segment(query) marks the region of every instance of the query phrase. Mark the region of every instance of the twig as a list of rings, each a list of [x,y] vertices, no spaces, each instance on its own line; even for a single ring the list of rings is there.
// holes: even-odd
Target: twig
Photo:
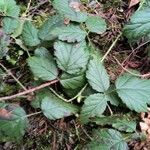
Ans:
[[[57,97],[66,102],[70,102],[74,100],[80,96],[83,92],[87,86],[87,83],[79,92],[77,95],[70,99],[69,100],[64,98],[58,94],[57,93],[56,91],[51,88],[49,88]]]
[[[38,111],[40,112],[36,112],[22,117],[25,118],[26,118],[37,115],[42,113],[42,111]]]
[[[121,37],[122,33],[120,33],[110,47],[101,60],[102,63],[106,58],[108,54],[109,54],[112,49],[116,44],[120,37]]]
[[[39,90],[49,86],[53,84],[58,82],[58,80],[52,80],[54,81],[50,81],[41,85],[28,90],[15,94],[10,96],[2,97],[1,96],[0,101],[2,101],[16,98],[20,96],[28,94]]]
[[[129,73],[134,76],[138,77],[145,78],[150,76],[150,73],[144,74],[142,75],[134,73],[124,67],[123,66],[117,59],[115,56],[114,58],[118,64],[118,65],[122,67],[123,70]]]
[[[81,127],[86,136],[92,141],[93,141],[93,139],[86,131],[83,127],[82,125]]]
[[[111,116],[113,115],[113,112],[109,105],[107,103],[107,106],[110,112]]]
[[[29,0],[26,10],[23,15],[23,16],[27,16],[27,14],[30,8],[32,0]]]
[[[11,76],[12,76],[13,79],[25,90],[27,90],[25,86],[11,73],[12,72],[8,70],[4,65],[0,63],[0,66]]]
[[[32,12],[30,11],[34,12],[40,7],[46,3],[50,1],[47,0],[45,0],[43,1],[38,3],[38,5],[34,7],[30,8],[30,10],[28,11]]]

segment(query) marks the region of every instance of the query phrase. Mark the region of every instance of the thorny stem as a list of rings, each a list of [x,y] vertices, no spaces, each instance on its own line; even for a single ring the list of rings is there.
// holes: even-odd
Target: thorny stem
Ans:
[[[25,86],[10,72],[12,71],[9,71],[1,62],[0,65],[8,74],[8,75],[12,76],[13,79],[26,91],[27,90]]]
[[[50,81],[41,85],[28,90],[15,94],[10,96],[2,97],[1,96],[0,101],[2,101],[16,98],[21,96],[24,95],[31,93],[32,93],[39,90],[49,86],[58,82],[58,80],[52,80],[54,81]]]
[[[110,47],[101,60],[102,63],[106,58],[108,54],[109,54],[112,49],[116,44],[120,37],[121,37],[122,33],[120,33]]]
[[[87,83],[79,92],[77,95],[70,99],[69,100],[64,98],[57,93],[56,91],[51,88],[49,88],[57,97],[66,102],[70,102],[74,100],[80,96],[81,96],[81,95],[87,86]]]

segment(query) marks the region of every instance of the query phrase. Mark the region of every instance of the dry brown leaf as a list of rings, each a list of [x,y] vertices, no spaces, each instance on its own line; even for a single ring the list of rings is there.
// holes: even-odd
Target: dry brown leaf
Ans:
[[[136,5],[141,1],[139,0],[130,0],[129,7],[130,8]]]
[[[3,109],[0,109],[0,119],[10,119],[11,117],[11,112],[5,109],[5,108],[1,108]]]

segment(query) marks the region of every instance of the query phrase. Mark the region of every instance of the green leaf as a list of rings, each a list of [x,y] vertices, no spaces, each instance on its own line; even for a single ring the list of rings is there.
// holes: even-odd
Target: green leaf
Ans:
[[[132,76],[129,74],[124,74],[124,75],[119,77],[116,82],[116,84],[117,92],[119,96],[122,100],[127,106],[129,108],[132,110],[135,110],[137,112],[146,112],[147,110],[147,103],[150,104],[150,80],[142,79],[140,79],[136,77]]]
[[[34,53],[35,55],[35,56],[39,57],[43,57],[51,59],[53,59],[49,51],[44,47],[40,47],[36,49]]]
[[[68,103],[65,102],[55,96],[51,94],[52,95],[50,95],[46,97],[42,100],[41,108],[44,114],[48,119],[53,120],[54,120],[70,116],[71,115],[76,114],[78,112],[78,108],[75,105]]]
[[[90,60],[88,67],[88,69],[86,73],[86,76],[90,85],[91,85],[93,89],[99,92],[103,92],[107,91],[110,85],[109,77],[102,63],[96,58],[92,60]]]
[[[105,32],[107,27],[106,24],[105,20],[98,16],[88,16],[88,19],[86,21],[86,25],[89,31],[92,32],[99,34],[101,34]]]
[[[32,72],[33,72],[34,76],[46,81],[51,80],[53,80],[57,78],[58,73],[56,65],[53,59],[49,59],[44,57],[39,57],[33,56],[35,57],[30,57],[28,60],[28,65],[29,65]]]
[[[97,93],[99,94],[95,94],[91,95],[86,99],[85,98],[84,105],[82,107],[80,118],[81,118],[81,122],[84,123],[86,123],[90,120],[88,119],[96,116],[100,116],[105,110],[107,105],[107,100],[105,95],[103,94]]]
[[[117,116],[103,116],[91,118],[91,121],[97,123],[95,124],[103,126],[108,125],[113,125],[111,124],[116,123],[116,120],[120,117],[116,115]]]
[[[117,129],[121,131],[130,132],[135,132],[136,130],[136,122],[127,120],[128,119],[117,119],[115,124],[114,122],[112,126]]]
[[[101,142],[97,141],[98,140],[94,140],[92,141],[86,146],[86,150],[110,150],[110,148],[106,145]]]
[[[95,137],[97,137],[97,142],[98,140],[101,144],[102,142],[104,147],[104,145],[108,148],[110,149],[108,150],[127,150],[129,149],[127,144],[126,141],[125,141],[120,133],[120,132],[117,131],[112,129],[104,129],[102,130],[96,130],[94,133]]]
[[[79,88],[72,90],[63,88],[63,92],[66,94],[67,94],[68,97],[71,98],[75,97],[81,90],[81,88]]]
[[[38,35],[40,39],[44,41],[48,41],[52,40],[56,38],[57,37],[53,35],[52,32],[54,29],[58,27],[59,28],[65,25],[64,24],[63,18],[59,17],[61,16],[56,15],[55,16],[49,17],[49,19],[44,22],[44,23],[39,30],[39,31]]]
[[[22,19],[18,20],[18,24],[15,30],[11,36],[14,38],[15,38],[21,35],[23,30],[23,25],[24,27],[25,20],[20,20]]]
[[[78,26],[73,25],[69,25],[69,26],[62,27],[54,29],[52,32],[53,35],[58,36],[59,40],[70,42],[77,42],[75,41],[79,42],[84,40],[86,36],[87,33],[85,31],[81,30],[82,29]]]
[[[108,101],[110,101],[111,104],[115,106],[118,106],[120,102],[122,102],[116,91],[115,86],[113,86],[111,85],[106,94]]]
[[[0,13],[2,13],[6,16],[17,17],[19,16],[20,9],[16,4],[15,0],[0,0]]]
[[[78,75],[72,75],[64,73],[64,75],[63,73],[60,79],[60,82],[64,88],[69,89],[75,89],[80,88],[85,85],[85,75],[84,74]]]
[[[86,68],[86,66],[88,62],[89,57],[89,53],[86,47],[84,42],[75,44],[70,44],[63,42],[59,41],[54,44],[55,51],[56,49],[55,54],[58,66],[59,66],[59,68],[66,72],[70,74],[74,74],[83,72]]]
[[[62,0],[54,0],[53,5],[56,10],[57,10],[60,15],[64,15],[64,17],[70,19],[72,21],[81,22],[85,22],[87,18],[87,14],[86,12],[82,12],[79,10],[74,9],[72,6],[73,2],[77,2],[81,3],[78,1]]]
[[[26,21],[23,26],[22,37],[25,44],[25,45],[30,46],[36,46],[41,43],[40,42],[40,41],[38,37],[38,31],[32,23],[28,21]]]
[[[150,6],[150,0],[143,0],[141,1],[140,2],[140,7],[139,5],[140,11],[142,9],[149,8]]]
[[[25,111],[20,107],[15,105],[1,103],[0,106],[0,111],[4,113],[1,113],[0,116],[0,141],[3,141],[20,140],[24,134],[28,124],[28,120],[27,120]]]
[[[46,89],[43,89],[41,90],[37,92],[36,91],[36,95],[35,98],[30,102],[32,103],[30,103],[33,108],[41,108],[41,103],[44,98],[50,94],[50,90]]]
[[[150,36],[150,9],[148,8],[147,8],[137,11],[131,16],[130,21],[124,28],[124,35],[128,38],[130,42],[135,42],[143,37],[145,37]]]
[[[3,20],[3,29],[5,33],[9,34],[13,33],[16,29],[19,23],[20,22],[16,19],[8,17],[5,17]]]

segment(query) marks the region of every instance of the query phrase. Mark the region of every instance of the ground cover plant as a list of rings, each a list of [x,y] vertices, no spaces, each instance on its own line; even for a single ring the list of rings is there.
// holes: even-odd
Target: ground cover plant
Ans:
[[[110,23],[105,15],[101,15],[94,11],[100,8],[107,11],[110,6],[119,9],[124,4],[127,9],[126,2],[114,1],[113,2],[95,1],[61,0],[34,2],[30,0],[26,3],[13,0],[0,0],[1,27],[0,32],[0,79],[1,83],[0,88],[0,140],[2,144],[6,146],[6,143],[12,142],[10,147],[17,150],[17,145],[21,145],[24,137],[27,144],[23,146],[27,149],[44,149],[48,148],[55,149],[85,149],[94,150],[101,149],[106,150],[127,150],[136,146],[137,142],[149,141],[149,113],[150,97],[149,62],[150,14],[150,1],[136,1],[131,0],[129,9],[132,10],[126,21],[119,23],[120,27],[111,41],[103,38],[110,33]],[[58,146],[54,145],[59,141],[54,133],[54,142],[52,136],[49,143],[54,143],[52,147],[48,147],[36,146],[31,148],[28,140],[29,132],[32,128],[31,122],[36,123],[36,119],[40,117],[45,118],[38,123],[42,126],[51,122],[56,123],[60,121],[62,126],[67,122],[74,125],[73,132],[78,139],[71,144]],[[132,52],[124,52],[124,57],[121,50],[114,54],[113,50],[121,40],[126,46],[132,48]],[[126,58],[124,63],[129,62],[131,55],[137,56],[135,62],[129,63],[127,67],[120,63],[121,57]],[[142,72],[138,66],[142,61],[140,57],[144,53],[144,61],[148,62],[146,66],[142,66],[148,70]],[[37,10],[44,11],[46,6],[45,3],[53,11],[49,14],[45,13],[41,15],[35,13]],[[80,128],[86,137],[82,142],[80,134]],[[46,129],[46,137],[51,137],[50,133],[51,129]],[[43,130],[39,130],[43,135]],[[145,117],[146,112],[148,117]],[[32,116],[35,119],[31,120]],[[7,68],[14,68],[10,70]],[[72,135],[70,134],[70,140]]]

